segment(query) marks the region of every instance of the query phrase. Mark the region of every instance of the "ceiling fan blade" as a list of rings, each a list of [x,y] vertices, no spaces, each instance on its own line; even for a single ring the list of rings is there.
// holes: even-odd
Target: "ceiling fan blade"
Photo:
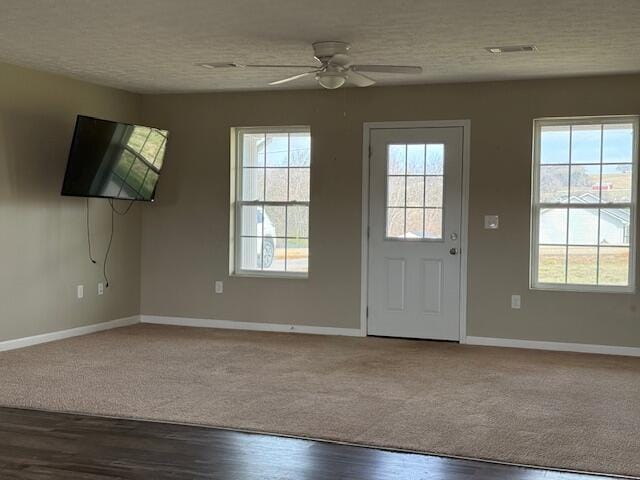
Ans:
[[[290,69],[294,68],[317,69],[319,65],[285,65],[287,64],[281,65],[259,64],[247,64],[242,67],[249,68],[290,68]]]
[[[353,84],[358,87],[366,87],[374,85],[376,82],[372,79],[367,76],[357,72],[349,71],[348,74],[348,80]]]
[[[200,63],[196,65],[198,66],[211,69],[242,68],[289,68],[287,69],[299,68],[303,69],[318,68],[318,65],[310,66],[312,65],[282,65],[260,64],[242,64],[230,62],[221,62],[217,63]]]
[[[422,67],[418,66],[408,66],[386,65],[354,65],[350,67],[353,71],[360,72],[385,73],[410,74],[419,74],[423,72]]]
[[[300,74],[294,76],[288,77],[284,79],[268,83],[270,84],[268,85],[277,85],[285,83],[299,79],[307,76],[312,75],[317,73],[317,70],[312,70],[314,71],[311,71]]]

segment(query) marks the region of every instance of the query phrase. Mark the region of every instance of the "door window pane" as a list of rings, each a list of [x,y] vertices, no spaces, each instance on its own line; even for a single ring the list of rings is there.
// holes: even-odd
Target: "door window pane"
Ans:
[[[405,224],[405,208],[387,208],[387,223],[386,227],[387,237],[392,238],[404,238]]]
[[[406,227],[405,238],[411,239],[412,238],[423,238],[423,216],[424,210],[421,208],[407,208],[406,213],[407,214],[406,221]]]
[[[406,175],[406,145],[395,145],[391,144],[393,145],[389,145],[388,152],[388,175]]]
[[[406,179],[407,186],[406,195],[407,195],[406,202],[406,206],[411,207],[422,207],[424,204],[424,200],[425,176],[407,176]]]
[[[444,144],[426,144],[426,175],[444,175]]]
[[[387,207],[386,238],[418,239],[422,238],[431,240],[442,239],[442,219],[444,203],[443,194],[444,144],[391,144],[387,151]]]
[[[407,174],[412,175],[424,175],[425,171],[425,144],[419,145],[407,145]]]
[[[405,203],[405,176],[389,176],[388,179],[387,202],[387,207],[404,207]]]
[[[444,177],[440,176],[435,176],[431,177],[426,177],[426,207],[434,207],[443,208],[443,183]]]
[[[443,210],[438,208],[429,208],[425,210],[425,228],[424,237],[430,239],[442,239],[443,218],[442,215]]]

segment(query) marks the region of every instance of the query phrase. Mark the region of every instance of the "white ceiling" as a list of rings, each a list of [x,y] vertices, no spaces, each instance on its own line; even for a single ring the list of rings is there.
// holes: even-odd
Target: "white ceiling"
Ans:
[[[352,42],[352,54],[357,63],[413,64],[425,67],[423,76],[371,74],[381,85],[548,77],[636,72],[640,71],[640,0],[176,0],[0,0],[0,60],[138,92],[173,92],[316,87],[312,78],[278,87],[266,87],[267,82],[302,72],[298,70],[208,70],[194,65],[199,62],[282,63],[308,64],[312,59],[311,42],[322,40],[338,40]],[[538,53],[492,55],[483,50],[486,46],[536,44]]]

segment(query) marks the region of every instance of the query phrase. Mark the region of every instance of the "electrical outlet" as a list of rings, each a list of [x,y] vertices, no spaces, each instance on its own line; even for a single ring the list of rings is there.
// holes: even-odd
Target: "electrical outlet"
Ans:
[[[215,284],[215,293],[218,294],[222,294],[223,292],[223,281],[216,281]]]
[[[77,288],[77,297],[78,299],[82,299],[84,296],[84,289],[83,285],[78,285]]]
[[[512,295],[511,298],[511,308],[514,309],[520,309],[521,307],[521,296],[519,295]]]
[[[99,282],[97,288],[97,294],[99,295],[103,295],[104,291],[104,286],[103,282]]]

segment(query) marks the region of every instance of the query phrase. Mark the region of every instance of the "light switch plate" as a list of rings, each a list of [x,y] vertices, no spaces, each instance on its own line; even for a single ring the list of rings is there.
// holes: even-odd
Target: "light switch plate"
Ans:
[[[484,218],[484,228],[487,229],[498,229],[499,227],[499,216],[497,215],[485,215]]]
[[[104,285],[101,281],[100,283],[99,281],[97,291],[98,295],[103,295],[104,291]]]
[[[521,296],[519,295],[512,295],[511,298],[511,308],[514,309],[520,309],[521,307]]]
[[[218,294],[222,294],[223,292],[223,282],[221,281],[216,281],[215,284],[215,293]]]
[[[84,289],[83,285],[78,285],[77,288],[77,297],[78,299],[82,299],[84,295]]]

